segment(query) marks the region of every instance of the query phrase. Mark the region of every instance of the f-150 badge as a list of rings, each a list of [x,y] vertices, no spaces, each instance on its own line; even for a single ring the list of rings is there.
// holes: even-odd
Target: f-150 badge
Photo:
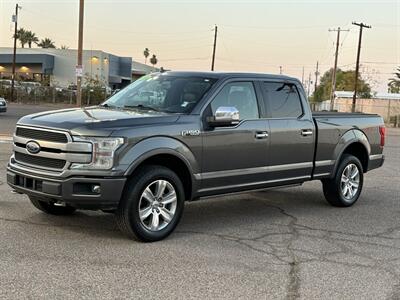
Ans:
[[[200,130],[183,130],[181,133],[182,136],[199,136],[200,134]]]

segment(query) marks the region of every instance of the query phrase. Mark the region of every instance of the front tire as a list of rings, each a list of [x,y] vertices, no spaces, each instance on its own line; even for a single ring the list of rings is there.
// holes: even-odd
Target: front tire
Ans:
[[[334,178],[330,179],[324,179],[322,182],[324,195],[326,199],[331,205],[339,207],[348,207],[353,205],[358,199],[361,193],[363,185],[363,169],[361,163],[358,158],[352,155],[345,154],[342,159],[338,167]]]
[[[171,170],[162,166],[151,165],[142,167],[128,182],[128,186],[120,203],[116,212],[116,217],[118,226],[123,233],[134,239],[146,242],[152,242],[161,240],[167,237],[176,227],[181,217],[183,212],[185,196],[183,186],[179,177]]]
[[[74,213],[76,209],[74,207],[68,206],[57,206],[52,203],[41,200],[38,198],[30,196],[29,198],[32,204],[38,209],[47,214],[56,215],[70,215]]]

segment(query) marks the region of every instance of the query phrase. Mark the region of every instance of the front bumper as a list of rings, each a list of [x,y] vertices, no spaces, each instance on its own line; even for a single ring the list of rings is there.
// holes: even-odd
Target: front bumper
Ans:
[[[55,202],[60,201],[77,208],[90,209],[113,209],[117,207],[122,195],[126,180],[128,180],[124,177],[77,177],[71,177],[64,179],[57,179],[34,176],[30,174],[14,170],[9,167],[7,169],[7,183],[17,192],[37,197],[49,202]],[[99,186],[101,189],[93,193],[92,186]]]
[[[0,112],[7,112],[7,106],[0,106]]]

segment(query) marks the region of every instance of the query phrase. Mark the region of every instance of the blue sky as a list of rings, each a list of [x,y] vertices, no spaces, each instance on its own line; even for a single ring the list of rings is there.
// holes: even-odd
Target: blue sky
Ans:
[[[217,48],[216,70],[278,73],[281,65],[285,74],[301,78],[304,65],[306,77],[314,72],[316,61],[320,61],[320,66],[322,73],[333,65],[334,45],[336,34],[327,30],[339,27],[352,30],[342,34],[338,65],[345,69],[354,68],[358,35],[358,27],[351,25],[351,21],[364,22],[373,27],[364,31],[361,59],[363,76],[370,80],[375,90],[386,91],[387,80],[396,66],[400,66],[400,1],[323,1],[268,1],[210,0],[160,1],[113,1],[87,0],[86,5],[84,46],[88,49],[99,49],[121,55],[126,55],[143,62],[143,49],[147,47],[158,56],[160,66],[175,69],[209,70],[210,65],[214,23],[218,25],[219,38]],[[78,0],[21,0],[20,26],[33,31],[39,36],[52,38],[58,46],[63,44],[76,49],[77,36]],[[0,46],[12,46],[11,17],[16,1],[2,0],[0,4]]]

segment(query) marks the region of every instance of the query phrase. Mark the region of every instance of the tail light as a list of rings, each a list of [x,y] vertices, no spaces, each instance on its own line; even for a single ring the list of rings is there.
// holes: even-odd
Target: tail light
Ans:
[[[380,139],[380,146],[383,147],[384,147],[385,143],[385,138],[386,130],[385,126],[381,126],[379,127]]]

